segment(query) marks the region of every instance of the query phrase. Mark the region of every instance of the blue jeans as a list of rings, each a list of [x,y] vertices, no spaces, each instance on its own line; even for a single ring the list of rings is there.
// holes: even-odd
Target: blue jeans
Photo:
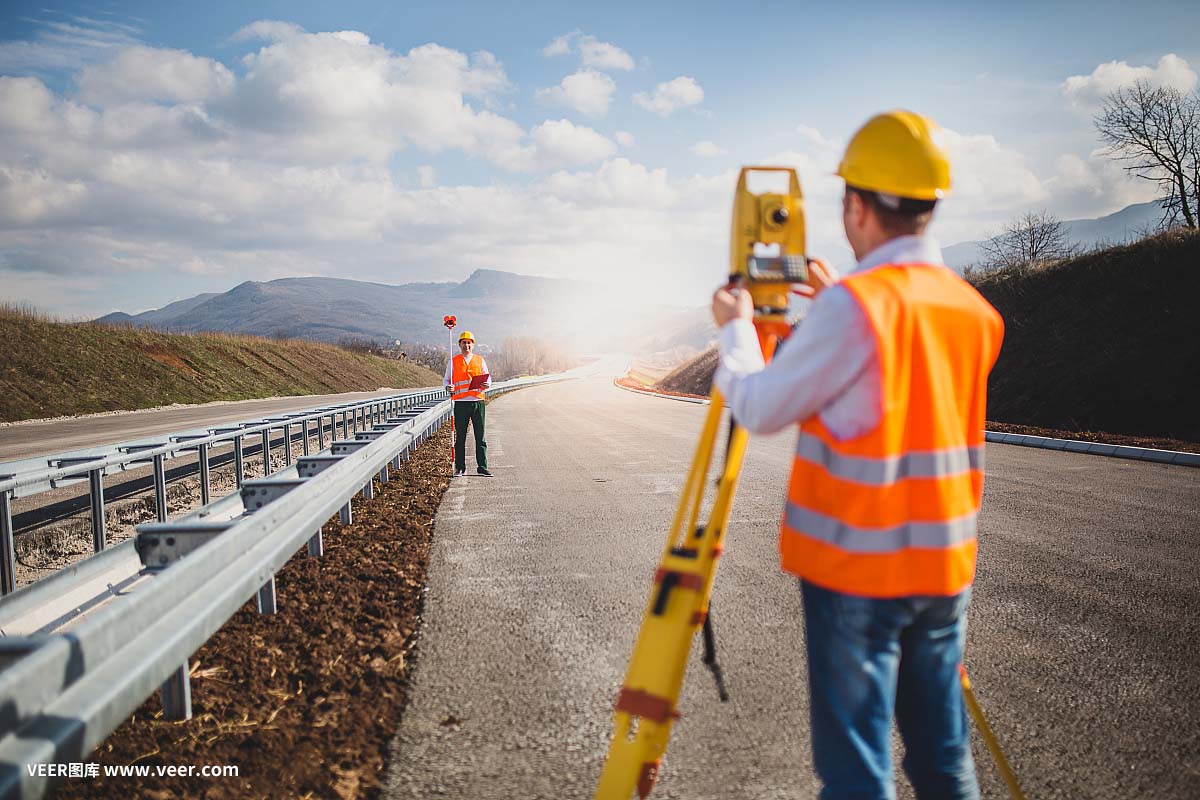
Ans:
[[[977,800],[979,792],[969,740],[967,713],[958,671],[965,637],[965,614],[971,590],[952,597],[867,598],[834,592],[801,580],[805,613],[814,763],[823,785],[820,800],[893,800],[895,796],[891,758],[890,729],[893,710],[906,751],[902,766],[921,800]]]

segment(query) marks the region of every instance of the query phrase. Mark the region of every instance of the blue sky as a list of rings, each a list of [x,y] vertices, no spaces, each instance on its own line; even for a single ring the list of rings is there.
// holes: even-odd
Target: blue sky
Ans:
[[[726,270],[728,208],[738,166],[770,162],[797,167],[808,199],[810,250],[846,268],[851,260],[838,225],[840,183],[830,175],[847,138],[871,113],[904,106],[932,116],[946,128],[954,160],[955,191],[940,208],[933,232],[946,244],[986,236],[1023,211],[1045,208],[1063,218],[1095,217],[1152,197],[1101,153],[1091,120],[1102,94],[1138,78],[1193,91],[1200,68],[1200,3],[1075,3],[513,3],[256,2],[195,4],[10,2],[0,5],[0,294],[69,317],[145,310],[204,291],[223,291],[243,281],[318,274],[388,283],[464,279],[476,268],[598,280],[678,304],[699,304]]]

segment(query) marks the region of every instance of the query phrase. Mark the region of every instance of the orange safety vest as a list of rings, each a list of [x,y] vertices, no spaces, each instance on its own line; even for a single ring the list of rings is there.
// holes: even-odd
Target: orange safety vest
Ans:
[[[472,355],[468,363],[461,353],[455,355],[452,360],[452,399],[456,401],[463,400],[484,400],[484,391],[480,389],[472,391],[468,389],[473,377],[483,374],[483,358],[476,354]]]
[[[852,595],[880,598],[926,595],[953,596],[968,587],[973,581],[977,551],[976,520],[982,497],[987,377],[1000,351],[1004,322],[996,310],[968,284],[946,268],[922,264],[886,264],[851,275],[841,282],[862,309],[874,334],[880,370],[881,418],[876,428],[851,440],[837,441],[816,414],[801,424],[780,538],[782,569],[828,589]]]

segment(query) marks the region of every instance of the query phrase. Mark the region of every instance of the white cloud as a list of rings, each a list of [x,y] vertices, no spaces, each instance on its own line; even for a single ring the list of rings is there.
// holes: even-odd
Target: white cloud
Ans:
[[[606,162],[593,172],[558,172],[541,182],[537,189],[564,201],[591,206],[605,205],[625,208],[644,207],[666,208],[678,199],[678,192],[671,186],[665,169],[651,169],[623,158],[617,158]]]
[[[592,69],[582,69],[564,78],[558,87],[538,89],[535,94],[537,99],[548,104],[570,107],[588,116],[595,117],[602,117],[608,112],[616,86],[612,78],[605,74]]]
[[[692,145],[689,150],[692,154],[703,157],[715,157],[725,155],[727,151],[709,140],[703,140]]]
[[[627,52],[615,44],[601,41],[592,35],[584,34],[578,28],[553,40],[543,48],[542,54],[547,57],[566,55],[572,52],[578,52],[581,64],[585,67],[589,67],[601,70],[619,70],[626,71],[634,69],[634,61]]]
[[[249,24],[240,29],[230,37],[231,41],[239,42],[259,40],[271,42],[277,42],[295,38],[305,33],[305,29],[296,24],[283,21],[262,19]]]
[[[585,66],[594,67],[598,69],[621,70],[628,71],[634,68],[633,58],[624,50],[613,44],[599,41],[594,37],[585,35],[580,37],[579,44],[581,63]]]
[[[974,206],[1000,209],[1023,208],[1046,202],[1047,192],[1041,181],[1028,165],[1023,155],[1000,144],[992,135],[980,134],[964,135],[950,129],[943,129],[946,147],[951,159],[952,194],[956,205],[970,204]]]
[[[532,129],[529,136],[531,144],[521,149],[520,154],[515,156],[515,165],[526,170],[542,170],[555,167],[589,163],[606,158],[615,153],[616,147],[612,141],[590,128],[576,125],[567,119],[545,121]]]
[[[1130,86],[1139,80],[1155,87],[1169,87],[1185,92],[1191,91],[1198,83],[1198,75],[1186,60],[1172,53],[1168,53],[1160,58],[1156,66],[1132,66],[1124,61],[1112,61],[1097,66],[1089,76],[1069,76],[1059,87],[1074,106],[1089,109],[1096,108],[1105,97],[1118,89]]]
[[[435,169],[426,164],[405,177],[392,173],[390,157],[405,146],[433,153],[453,148],[515,171],[551,171],[604,161],[616,152],[616,143],[589,127],[553,118],[528,130],[491,111],[473,108],[469,98],[488,98],[509,87],[501,64],[489,53],[466,54],[431,44],[398,55],[353,32],[299,34],[264,45],[245,60],[245,75],[235,76],[215,62],[180,51],[133,46],[108,52],[106,62],[81,70],[76,83],[91,106],[50,90],[39,78],[0,76],[0,277],[6,295],[16,274],[88,274],[107,280],[132,272],[153,270],[166,285],[181,275],[243,274],[339,274],[347,252],[365,252],[364,264],[386,264],[414,230],[428,232],[428,193],[437,191]],[[506,230],[514,218],[502,204],[465,221],[472,230]],[[535,230],[544,215],[532,212],[519,221]]]
[[[12,75],[38,74],[65,69],[77,69],[87,64],[109,58],[116,49],[138,44],[139,29],[128,24],[100,21],[75,16],[69,21],[40,21],[32,39],[0,42],[0,72]]]
[[[576,30],[555,38],[542,49],[542,56],[549,57],[570,54],[572,46],[572,40],[580,35],[580,31]]]
[[[632,148],[636,146],[636,139],[633,134],[627,131],[618,131],[614,134],[614,138],[621,147],[628,148]]]
[[[430,152],[454,149],[493,160],[525,135],[517,124],[492,112],[474,108],[467,100],[475,97],[486,103],[510,87],[502,66],[490,52],[468,55],[434,44],[419,46],[402,55],[392,52],[357,31],[307,34],[270,44],[243,59],[247,70],[228,97],[210,108],[240,131],[239,140],[258,153],[267,152],[267,143],[288,140],[281,157],[317,162],[356,157],[381,162],[409,144]]]
[[[692,78],[687,76],[680,76],[670,81],[658,84],[653,93],[640,92],[634,95],[633,100],[635,104],[642,108],[665,117],[682,108],[699,104],[704,98],[703,88]]]
[[[235,83],[234,75],[223,65],[211,59],[198,57],[185,51],[160,49],[137,46],[122,49],[108,62],[84,68],[78,78],[80,96],[85,102],[96,105],[112,105],[130,101],[189,102],[205,101],[227,94]]]

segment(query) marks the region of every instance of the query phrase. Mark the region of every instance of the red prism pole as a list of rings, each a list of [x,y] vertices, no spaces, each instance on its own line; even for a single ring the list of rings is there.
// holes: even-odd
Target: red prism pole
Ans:
[[[446,315],[443,319],[443,324],[448,329],[450,349],[450,358],[453,359],[455,343],[453,335],[453,331],[456,326],[457,322],[456,316],[450,315]],[[454,457],[455,425],[452,413],[451,420],[451,455],[452,473],[454,468]]]

